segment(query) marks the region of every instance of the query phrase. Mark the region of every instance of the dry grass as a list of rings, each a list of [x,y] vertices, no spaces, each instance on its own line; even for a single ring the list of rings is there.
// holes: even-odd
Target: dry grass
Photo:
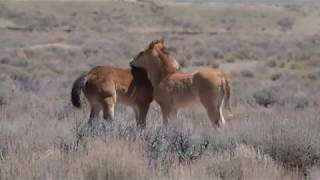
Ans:
[[[198,114],[198,119],[193,119],[191,115],[179,118],[178,122],[172,122],[168,128],[162,128],[152,125],[142,132],[136,129],[132,122],[120,121],[127,118],[122,114],[112,127],[102,125],[98,134],[85,136],[77,147],[75,136],[79,131],[74,132],[77,128],[68,129],[65,120],[70,125],[77,126],[73,119],[64,119],[53,129],[61,129],[58,132],[47,127],[43,127],[47,132],[41,136],[42,129],[35,125],[29,124],[18,129],[23,133],[17,133],[18,127],[5,127],[8,132],[2,131],[1,148],[1,177],[5,179],[19,178],[28,179],[147,179],[261,179],[299,179],[305,176],[316,177],[318,163],[320,156],[320,144],[318,135],[319,125],[319,118],[315,113],[315,109],[307,109],[303,112],[297,112],[283,108],[279,110],[268,110],[255,108],[253,112],[243,113],[222,129],[216,130],[210,128],[206,118]],[[63,130],[72,132],[63,132]],[[202,126],[198,126],[199,122]]]
[[[170,3],[107,1],[103,2],[0,2],[0,179],[182,179],[319,179],[320,144],[318,111],[320,102],[319,83],[320,73],[319,69],[320,21],[319,5],[283,5],[213,4],[207,5],[182,3]],[[161,36],[166,36],[169,52],[184,65],[183,71],[191,71],[200,66],[206,65],[221,69],[229,75],[232,82],[233,90],[232,103],[235,117],[229,118],[226,126],[219,129],[212,129],[203,109],[196,106],[181,113],[178,120],[170,123],[168,128],[161,127],[161,118],[158,105],[153,104],[147,120],[147,129],[143,131],[136,129],[133,113],[123,106],[117,106],[116,119],[112,126],[100,122],[92,133],[84,126],[88,117],[88,109],[77,110],[71,106],[69,94],[72,82],[82,73],[97,65],[110,64],[121,67],[128,67],[128,60],[146,45],[150,41]]]

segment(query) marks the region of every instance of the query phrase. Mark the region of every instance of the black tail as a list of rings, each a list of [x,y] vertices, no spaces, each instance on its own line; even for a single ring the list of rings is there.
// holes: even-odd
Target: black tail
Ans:
[[[73,86],[71,92],[71,101],[74,106],[78,108],[81,108],[81,101],[80,96],[82,88],[84,87],[86,83],[86,78],[85,80],[86,75],[84,74],[79,77],[74,81]]]

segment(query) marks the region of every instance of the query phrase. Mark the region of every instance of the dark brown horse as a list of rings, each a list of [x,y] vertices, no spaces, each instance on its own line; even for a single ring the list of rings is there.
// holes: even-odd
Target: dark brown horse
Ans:
[[[94,120],[98,118],[102,108],[103,113],[103,118],[108,121],[112,121],[114,118],[114,112],[115,104],[118,103],[130,106],[133,108],[136,118],[137,126],[144,128],[146,125],[146,118],[150,103],[153,101],[153,89],[151,84],[147,77],[146,71],[140,68],[124,69],[114,67],[107,65],[105,66],[97,66],[87,73],[81,76],[74,82],[71,93],[71,101],[74,106],[80,108],[81,106],[80,95],[82,90],[90,105],[91,111],[88,123],[91,126]]]

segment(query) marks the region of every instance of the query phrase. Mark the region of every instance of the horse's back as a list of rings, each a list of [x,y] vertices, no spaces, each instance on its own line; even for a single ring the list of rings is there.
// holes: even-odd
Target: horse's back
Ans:
[[[195,82],[206,83],[204,84],[220,85],[222,81],[223,77],[223,74],[219,71],[215,69],[208,67],[205,67],[201,68],[195,73],[193,78]]]
[[[87,86],[90,91],[89,93],[93,94],[101,99],[107,96],[116,96],[118,103],[127,105],[149,103],[153,100],[153,89],[151,84],[147,78],[146,72],[138,71],[134,79],[129,69],[124,69],[115,67],[108,65],[103,66],[98,66],[93,68],[88,74]],[[136,90],[133,94],[128,94],[128,91],[131,84]]]
[[[96,99],[99,99],[99,101],[103,101],[104,98],[108,97],[112,97],[117,98],[120,103],[122,103],[127,104],[129,100],[125,96],[128,89],[129,85],[132,80],[132,77],[129,69],[125,69],[117,68],[107,65],[105,66],[97,66],[90,70],[87,74],[87,82],[84,91],[87,97],[89,96]]]
[[[129,85],[132,80],[132,76],[129,69],[123,69],[114,67],[107,65],[105,66],[98,66],[93,68],[88,74],[88,81],[91,81],[97,83],[97,85],[103,83],[107,83],[105,82],[123,85]]]
[[[161,104],[179,107],[184,107],[189,105],[189,104],[194,102],[196,97],[196,92],[194,91],[192,77],[194,76],[190,73],[177,72],[177,73],[172,74],[170,75],[160,82],[160,84],[154,89],[155,97],[158,103]]]

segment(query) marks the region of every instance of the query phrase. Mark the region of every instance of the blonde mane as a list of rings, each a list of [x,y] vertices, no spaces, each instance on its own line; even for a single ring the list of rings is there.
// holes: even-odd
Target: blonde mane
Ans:
[[[169,62],[173,62],[173,61],[169,55],[165,50],[164,48],[166,47],[164,47],[160,49],[158,48],[156,48],[158,55],[159,58],[162,64],[163,70],[164,70],[166,74],[172,74],[177,72],[178,71],[176,67],[175,67],[172,65],[174,64]]]

